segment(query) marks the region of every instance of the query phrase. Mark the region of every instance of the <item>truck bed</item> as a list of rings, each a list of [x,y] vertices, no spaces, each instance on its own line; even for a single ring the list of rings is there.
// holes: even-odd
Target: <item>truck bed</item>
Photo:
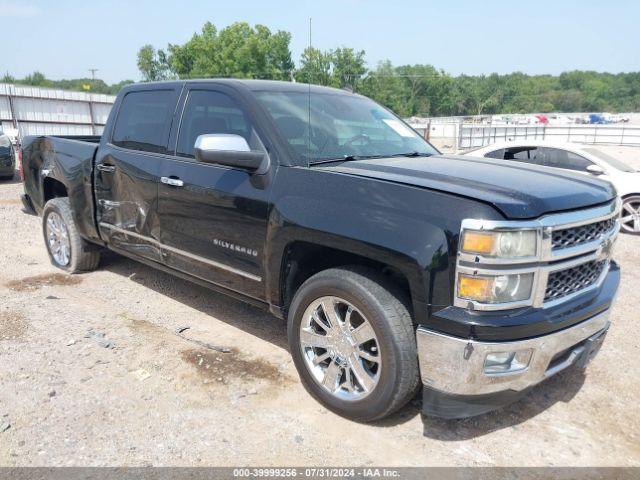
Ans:
[[[28,136],[24,138],[22,150],[22,166],[25,193],[36,212],[40,215],[47,200],[59,196],[67,196],[73,209],[78,229],[86,239],[100,239],[94,222],[93,171],[93,163],[101,136]]]
[[[56,138],[72,140],[81,141],[91,143],[99,144],[101,139],[101,135],[71,135],[67,136],[51,136],[48,138]]]

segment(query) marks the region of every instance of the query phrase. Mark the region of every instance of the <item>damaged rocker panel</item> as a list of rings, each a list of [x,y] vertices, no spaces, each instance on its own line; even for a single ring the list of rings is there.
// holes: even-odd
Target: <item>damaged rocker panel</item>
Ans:
[[[164,244],[150,237],[126,230],[104,222],[100,222],[99,225],[101,227],[151,243],[159,248],[159,249],[168,251],[212,266],[241,276],[260,283],[263,279],[261,277],[239,269],[187,252]]]

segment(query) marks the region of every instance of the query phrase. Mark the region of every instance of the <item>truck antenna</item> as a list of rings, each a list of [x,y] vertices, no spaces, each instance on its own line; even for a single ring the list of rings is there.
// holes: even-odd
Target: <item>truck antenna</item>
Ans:
[[[314,69],[311,69],[308,74],[308,113],[307,144],[307,148],[308,152],[307,157],[308,167],[311,162],[311,99],[311,73]],[[309,55],[312,55],[312,19],[310,16],[309,21]]]

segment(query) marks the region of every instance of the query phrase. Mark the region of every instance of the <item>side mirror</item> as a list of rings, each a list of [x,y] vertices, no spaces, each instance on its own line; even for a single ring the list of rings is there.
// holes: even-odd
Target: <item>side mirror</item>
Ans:
[[[587,165],[586,170],[591,174],[597,176],[603,175],[606,173],[603,168],[598,165],[593,164],[588,166]]]
[[[205,134],[197,137],[194,147],[195,158],[198,162],[217,164],[245,169],[258,174],[264,174],[268,170],[269,164],[269,157],[265,152],[261,151],[251,150],[245,138],[239,135],[231,134]]]

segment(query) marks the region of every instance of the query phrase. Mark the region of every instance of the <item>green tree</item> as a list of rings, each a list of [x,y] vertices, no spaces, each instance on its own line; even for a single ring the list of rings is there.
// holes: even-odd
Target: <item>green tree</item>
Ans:
[[[23,83],[28,85],[44,87],[51,86],[51,81],[47,80],[44,74],[38,71],[36,71],[24,78]]]
[[[6,72],[4,76],[0,79],[0,83],[13,83],[17,80],[8,72]]]
[[[165,52],[161,50],[156,51],[152,45],[148,44],[140,48],[137,55],[137,65],[142,75],[143,81],[152,81],[165,80],[170,76],[169,67]]]
[[[300,82],[326,86],[331,85],[332,81],[331,73],[332,63],[331,53],[322,51],[312,47],[307,47],[302,53],[300,61],[300,66],[295,73],[295,80]]]
[[[297,70],[291,58],[289,33],[282,31],[271,32],[266,26],[237,22],[219,31],[212,22],[208,22],[184,44],[169,45],[165,51],[146,44],[138,51],[137,64],[144,80],[159,80],[169,78],[222,77],[257,78],[299,81],[342,88],[349,87],[372,98],[403,116],[435,116],[507,113],[604,111],[619,112],[640,111],[640,72],[612,74],[589,71],[570,71],[557,75],[529,75],[519,72],[502,75],[461,75],[454,77],[428,64],[419,64],[395,66],[388,60],[379,63],[375,68],[367,70],[365,53],[345,46],[332,50],[304,49]],[[1,81],[5,82],[82,91],[84,85],[90,84],[92,92],[114,94],[131,81],[127,80],[110,86],[100,79],[81,78],[57,80],[47,79],[42,72],[35,72],[19,80],[7,74]]]
[[[328,51],[324,51],[308,46],[303,52],[301,56],[299,69],[295,72],[295,80],[301,82],[341,88],[349,87],[356,90],[358,84],[367,71],[365,64],[365,52],[343,47]]]
[[[303,51],[296,70],[289,49],[291,37],[288,32],[278,31],[274,33],[262,25],[252,26],[245,22],[237,22],[219,31],[212,22],[208,22],[184,44],[170,44],[165,52],[146,45],[139,52],[138,65],[144,79],[156,79],[174,76],[179,78],[214,77],[260,78],[299,81],[342,88],[349,87],[374,99],[404,116],[431,116],[564,111],[628,111],[637,109],[640,96],[640,72],[610,74],[585,71],[565,72],[558,76],[546,75],[527,75],[520,72],[504,75],[493,74],[476,76],[468,75],[452,76],[427,64],[394,66],[389,60],[381,62],[372,70],[367,70],[365,53],[346,46],[326,51],[310,47]]]
[[[456,106],[458,114],[466,114],[479,115],[487,113],[492,113],[500,110],[499,106],[503,99],[502,89],[500,83],[500,79],[498,75],[494,74],[488,77],[484,76],[472,76],[462,75],[456,78],[455,82],[456,96],[458,102]]]
[[[203,27],[201,33],[194,34],[191,39],[182,45],[171,44],[168,48],[167,61],[172,72],[180,78],[211,77],[259,78],[266,79],[290,80],[294,67],[289,47],[291,38],[289,32],[279,31],[273,34],[266,26],[258,25],[251,27],[247,22],[237,22],[219,31],[212,23],[208,22]]]
[[[410,100],[410,94],[407,90],[406,84],[398,74],[390,61],[388,60],[379,63],[375,69],[369,73],[365,79],[361,82],[360,93],[370,97],[389,108],[399,115],[404,116],[412,116],[412,107]]]
[[[330,84],[340,88],[350,87],[356,90],[359,82],[366,73],[365,50],[356,51],[351,48],[342,47],[331,51],[328,55],[331,65],[331,79]]]
[[[108,86],[108,90],[104,93],[115,95],[120,91],[120,89],[127,85],[135,83],[133,80],[127,79],[114,84]]]

